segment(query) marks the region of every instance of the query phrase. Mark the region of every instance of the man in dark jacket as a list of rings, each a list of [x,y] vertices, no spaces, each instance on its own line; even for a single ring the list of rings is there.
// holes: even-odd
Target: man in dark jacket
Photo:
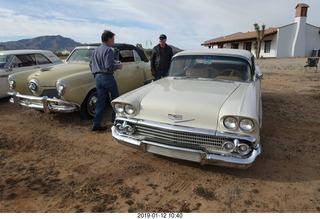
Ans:
[[[151,70],[153,74],[154,78],[154,80],[157,80],[163,77],[169,76],[168,75],[168,71],[171,63],[171,59],[173,55],[173,51],[171,47],[170,46],[166,44],[167,37],[163,34],[161,34],[159,38],[159,44],[153,48],[151,58]]]

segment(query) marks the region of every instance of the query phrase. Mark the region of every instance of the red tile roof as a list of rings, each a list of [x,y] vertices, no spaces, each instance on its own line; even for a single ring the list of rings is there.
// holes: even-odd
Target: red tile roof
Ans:
[[[217,38],[206,41],[200,45],[205,46],[214,45],[222,43],[238,42],[241,41],[255,40],[257,35],[256,31],[251,31],[253,32],[249,32],[243,33],[241,32]],[[272,35],[277,33],[277,28],[269,28],[265,30],[264,36],[267,36]]]

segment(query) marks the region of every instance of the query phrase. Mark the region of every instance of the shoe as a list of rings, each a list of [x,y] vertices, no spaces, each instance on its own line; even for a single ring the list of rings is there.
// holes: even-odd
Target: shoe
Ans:
[[[105,131],[107,128],[107,126],[101,127],[97,126],[93,126],[92,130],[90,131]]]

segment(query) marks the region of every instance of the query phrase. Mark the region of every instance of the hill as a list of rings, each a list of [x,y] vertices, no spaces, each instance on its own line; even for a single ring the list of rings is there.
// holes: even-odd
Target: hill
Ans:
[[[58,35],[54,36],[41,36],[31,39],[24,39],[16,41],[0,42],[0,49],[6,50],[21,49],[40,49],[49,50],[55,52],[60,52],[65,50],[72,51],[74,47],[75,47],[82,44],[69,38],[68,38]],[[176,53],[182,50],[178,48],[171,45],[170,45],[175,53]],[[148,48],[144,50],[147,52]],[[151,49],[150,52],[151,54]]]
[[[41,36],[31,39],[24,39],[16,41],[2,42],[0,42],[0,47],[2,47],[6,50],[21,49],[39,49],[50,50],[54,52],[57,52],[66,50],[70,51],[75,47],[81,44],[81,43],[75,41],[69,38],[63,37],[59,35],[55,35],[57,36]]]

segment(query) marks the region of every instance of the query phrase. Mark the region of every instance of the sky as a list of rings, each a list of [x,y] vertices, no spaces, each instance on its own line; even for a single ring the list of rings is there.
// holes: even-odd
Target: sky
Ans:
[[[184,50],[199,49],[204,41],[239,32],[254,31],[253,24],[266,25],[266,28],[283,26],[293,23],[295,18],[295,8],[298,3],[304,3],[309,5],[307,23],[320,27],[320,0],[314,0],[196,0],[75,0],[0,0],[0,42],[4,42],[35,38],[39,36],[58,35],[69,38],[81,43],[101,43],[101,33],[105,30],[110,30],[115,33],[115,42],[120,43],[140,44],[145,48],[151,48],[159,43],[159,34],[167,34],[167,43]]]

